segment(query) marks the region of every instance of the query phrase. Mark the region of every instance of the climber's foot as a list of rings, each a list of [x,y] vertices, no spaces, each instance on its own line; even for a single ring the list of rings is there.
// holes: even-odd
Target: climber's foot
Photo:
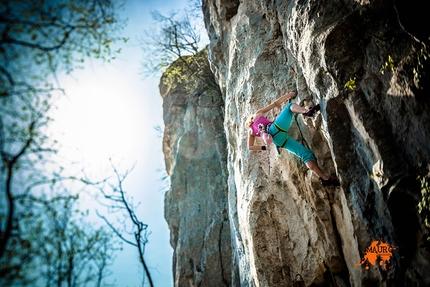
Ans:
[[[320,106],[318,103],[317,105],[309,109],[309,111],[305,113],[303,113],[303,117],[304,116],[312,117],[313,116],[315,112],[320,110]]]
[[[334,178],[329,178],[326,180],[322,179],[321,177],[320,180],[323,186],[340,186],[340,183],[338,179]]]

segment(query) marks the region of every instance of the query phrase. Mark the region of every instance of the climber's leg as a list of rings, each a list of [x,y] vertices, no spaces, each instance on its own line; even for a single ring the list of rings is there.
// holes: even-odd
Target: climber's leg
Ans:
[[[293,103],[293,105],[291,105],[290,109],[293,113],[298,114],[303,114],[309,111],[305,108],[300,106],[297,104]]]
[[[301,159],[312,172],[318,176],[324,185],[335,185],[335,183],[330,181],[330,183],[328,184],[324,184],[325,183],[331,179],[325,174],[322,171],[316,162],[315,157],[312,151],[306,148],[295,140],[291,138],[289,138],[285,146],[285,149],[301,158]]]
[[[311,160],[307,162],[306,161],[306,166],[319,177],[324,180],[328,180],[330,178],[324,174],[321,170],[316,162],[317,161]]]
[[[309,161],[314,160],[315,162],[315,158],[314,155],[312,151],[306,148],[301,144],[292,138],[290,136],[287,141],[286,145],[284,147],[285,149],[294,154],[298,156],[305,164]]]
[[[295,103],[289,103],[282,111],[280,115],[275,119],[275,123],[279,125],[282,129],[288,130],[291,124],[293,117],[294,114],[291,109],[291,106],[295,105]]]
[[[289,103],[282,111],[280,115],[275,119],[275,123],[279,125],[282,129],[288,130],[292,122],[292,121],[294,114],[302,114],[308,111],[308,110],[300,106],[295,103]]]

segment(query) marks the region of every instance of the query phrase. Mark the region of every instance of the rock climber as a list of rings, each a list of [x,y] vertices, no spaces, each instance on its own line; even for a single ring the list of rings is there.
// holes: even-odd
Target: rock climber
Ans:
[[[301,114],[309,117],[313,116],[315,112],[319,110],[320,106],[319,105],[306,109],[291,101],[293,99],[297,96],[297,91],[291,91],[291,92],[280,97],[269,105],[259,110],[246,121],[246,127],[249,128],[248,148],[253,151],[266,150],[266,146],[268,143],[273,142],[278,147],[284,148],[290,152],[298,156],[309,169],[319,177],[323,186],[340,186],[338,179],[330,177],[323,173],[316,162],[315,157],[312,151],[306,148],[288,135],[288,130],[291,124],[294,114]],[[273,123],[263,115],[268,112],[288,99],[290,101]],[[254,145],[255,141],[255,137],[262,137],[266,144],[262,146],[258,146]]]

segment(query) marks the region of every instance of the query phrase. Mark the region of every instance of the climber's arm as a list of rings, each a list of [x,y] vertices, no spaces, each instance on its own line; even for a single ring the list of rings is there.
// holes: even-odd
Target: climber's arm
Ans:
[[[269,105],[257,111],[254,118],[258,118],[260,116],[269,111],[277,106],[281,105],[287,99],[295,97],[297,94],[297,92],[295,91],[291,91],[291,92],[280,97],[273,102]]]
[[[286,100],[291,98],[295,98],[297,96],[297,92],[294,90],[280,97],[273,102],[276,106],[278,106],[284,102]]]
[[[277,106],[276,101],[267,106],[261,109],[257,110],[256,115],[255,113],[254,119],[259,119],[257,118],[261,116],[265,113],[269,111]]]

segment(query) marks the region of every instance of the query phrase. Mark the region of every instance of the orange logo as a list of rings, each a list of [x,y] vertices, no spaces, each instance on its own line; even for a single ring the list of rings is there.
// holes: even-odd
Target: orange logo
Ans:
[[[380,239],[379,241],[373,241],[369,247],[367,247],[366,251],[363,258],[355,265],[358,266],[364,265],[367,271],[368,269],[369,271],[370,265],[375,265],[379,258],[379,265],[383,267],[385,271],[387,269],[387,265],[392,257],[392,250],[396,250],[398,248],[384,242]]]

